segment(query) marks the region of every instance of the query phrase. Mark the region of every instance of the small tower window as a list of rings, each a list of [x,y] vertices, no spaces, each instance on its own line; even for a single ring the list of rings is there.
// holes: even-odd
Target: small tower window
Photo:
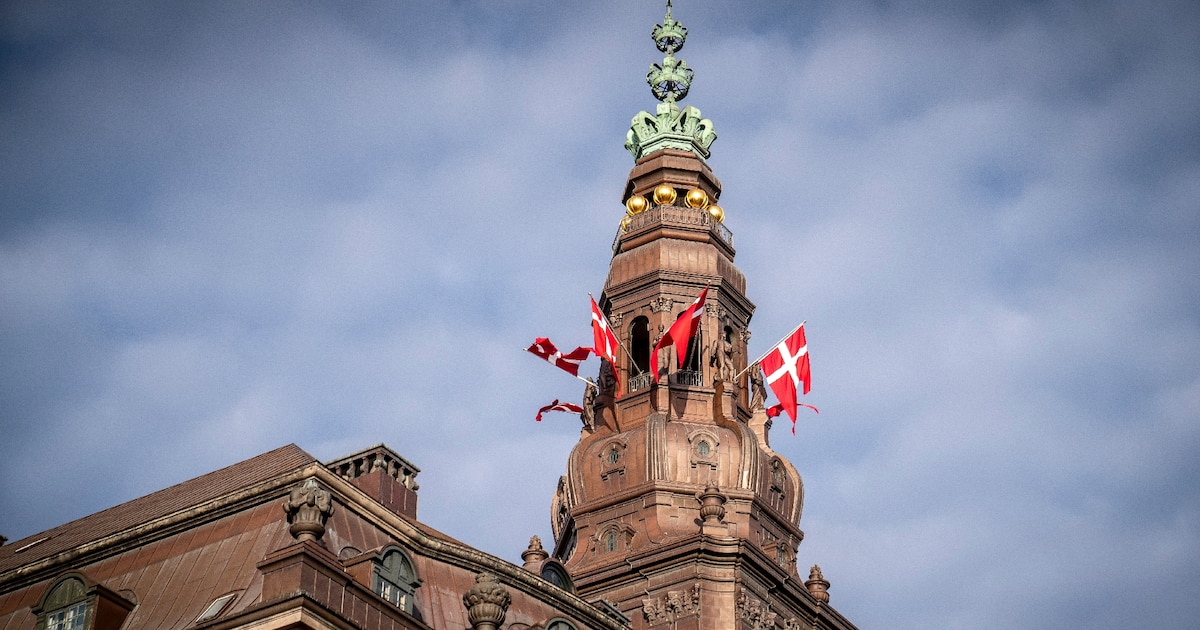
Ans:
[[[617,547],[617,531],[608,531],[605,536],[605,550],[609,552],[615,551]]]
[[[413,603],[415,588],[421,584],[412,565],[406,554],[398,549],[393,548],[386,551],[375,564],[373,589],[379,596],[408,613],[413,613]]]
[[[644,316],[638,316],[632,322],[630,332],[631,336],[632,358],[637,374],[650,372],[650,357],[651,353],[649,323],[648,319]]]
[[[615,464],[619,462],[620,456],[620,451],[616,446],[612,446],[607,453],[606,458],[609,464]]]
[[[697,447],[697,453],[703,457],[707,457],[711,452],[711,446],[708,441],[703,439],[698,442]]]

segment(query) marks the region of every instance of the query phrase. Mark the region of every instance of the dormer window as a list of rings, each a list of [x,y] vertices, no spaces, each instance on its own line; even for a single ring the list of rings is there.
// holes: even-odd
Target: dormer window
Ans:
[[[420,583],[412,563],[404,552],[394,547],[384,551],[376,561],[373,579],[373,589],[376,594],[408,613],[413,614],[414,592]]]
[[[35,630],[83,630],[95,627],[119,627],[134,604],[118,594],[85,578],[82,573],[72,572],[59,578],[49,586],[37,604],[31,608],[36,618]],[[98,600],[103,600],[101,619],[96,620]]]

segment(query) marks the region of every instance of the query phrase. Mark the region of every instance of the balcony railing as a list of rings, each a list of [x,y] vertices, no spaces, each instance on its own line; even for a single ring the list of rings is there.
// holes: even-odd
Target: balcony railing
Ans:
[[[672,374],[673,380],[676,384],[690,386],[702,386],[702,375],[700,371],[685,370],[681,370]]]
[[[653,382],[652,374],[649,372],[644,372],[630,378],[628,384],[628,389],[630,393],[636,392],[650,387]]]
[[[717,222],[705,210],[678,206],[660,205],[633,216],[629,224],[627,232],[632,232],[653,224],[671,225],[685,227],[699,226],[706,227],[720,240],[731,248],[735,245],[732,232],[721,223]],[[626,233],[619,226],[612,245],[612,250],[614,255],[618,252],[621,238]]]

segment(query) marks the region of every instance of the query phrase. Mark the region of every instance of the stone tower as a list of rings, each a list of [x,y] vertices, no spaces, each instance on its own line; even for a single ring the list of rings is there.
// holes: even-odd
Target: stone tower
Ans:
[[[716,132],[696,107],[677,105],[687,94],[694,71],[674,56],[684,45],[687,29],[672,17],[669,1],[664,21],[651,32],[664,60],[651,66],[647,79],[659,103],[654,114],[640,112],[633,120],[625,145],[636,161],[621,196],[627,210],[613,247],[613,257],[600,303],[623,348],[618,360],[620,394],[604,363],[593,416],[570,455],[551,508],[556,558],[565,564],[581,597],[608,600],[633,620],[634,628],[706,629],[763,628],[853,628],[828,605],[827,583],[817,567],[805,584],[796,567],[804,490],[795,466],[769,448],[767,418],[757,365],[748,370],[747,343],[754,306],[746,296],[746,279],[736,266],[733,234],[722,224],[721,184],[706,162]],[[655,365],[652,350],[660,337],[707,286],[708,290],[697,336],[680,353],[664,351]]]

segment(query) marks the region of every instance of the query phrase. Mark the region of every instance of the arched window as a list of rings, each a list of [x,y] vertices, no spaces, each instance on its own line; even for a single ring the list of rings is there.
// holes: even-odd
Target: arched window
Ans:
[[[633,362],[636,368],[633,373],[649,373],[651,349],[648,317],[638,316],[632,322],[630,332],[630,339]]]
[[[69,575],[62,578],[48,590],[34,611],[38,616],[36,626],[37,630],[80,630],[90,627],[91,608],[86,585],[83,579],[74,575]]]
[[[406,612],[413,613],[413,602],[415,589],[421,584],[411,561],[405,553],[399,549],[393,547],[384,551],[375,562],[373,590],[380,596]]]
[[[543,565],[540,571],[540,576],[550,582],[561,588],[570,592],[574,592],[574,586],[569,574],[563,566],[557,561],[553,559],[549,559]]]
[[[548,623],[546,626],[546,630],[577,630],[577,627],[571,622],[561,618],[556,618]]]
[[[700,358],[702,354],[703,343],[702,338],[703,333],[702,329],[697,329],[696,333],[687,346],[683,370],[699,373],[701,364]]]
[[[36,618],[35,626],[36,630],[81,630],[89,628],[119,628],[136,604],[132,592],[118,593],[110,590],[101,584],[93,582],[81,573],[73,571],[65,574],[55,580],[48,586],[40,599],[31,609]]]

